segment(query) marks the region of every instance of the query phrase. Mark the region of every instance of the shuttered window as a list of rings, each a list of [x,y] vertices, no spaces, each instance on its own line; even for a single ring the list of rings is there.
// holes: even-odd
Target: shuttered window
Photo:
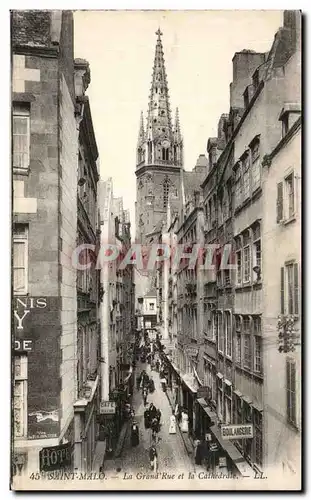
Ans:
[[[279,223],[283,218],[283,182],[281,182],[277,184],[277,223]]]
[[[13,105],[12,132],[13,130],[13,167],[18,169],[27,170],[29,167],[29,160],[30,138],[30,111],[29,104],[20,103]]]
[[[294,360],[288,358],[286,361],[286,390],[287,412],[287,420],[290,424],[297,425],[296,408],[296,366]]]
[[[281,310],[281,314],[284,314],[285,310],[285,301],[284,284],[284,267],[282,267],[281,270],[281,279],[280,294],[281,304],[280,302]]]

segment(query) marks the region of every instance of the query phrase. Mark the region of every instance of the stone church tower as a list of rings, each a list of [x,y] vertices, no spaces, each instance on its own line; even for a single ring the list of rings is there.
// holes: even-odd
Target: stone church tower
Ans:
[[[154,61],[146,127],[146,130],[142,113],[137,147],[136,184],[137,188],[136,195],[136,241],[143,244],[148,243],[151,239],[147,236],[161,231],[162,226],[166,221],[168,205],[169,199],[171,213],[178,212],[180,204],[181,184],[181,170],[183,166],[183,142],[180,130],[179,117],[177,108],[174,127],[172,123],[167,80],[164,61],[164,56],[160,30],[158,30]]]

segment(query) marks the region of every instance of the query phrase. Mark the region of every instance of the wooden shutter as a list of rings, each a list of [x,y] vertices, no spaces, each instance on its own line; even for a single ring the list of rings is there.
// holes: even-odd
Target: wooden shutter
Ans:
[[[294,264],[294,313],[295,315],[299,315],[299,284],[298,267],[298,263]]]
[[[277,221],[275,222],[279,223],[283,218],[283,182],[281,182],[277,184]]]
[[[281,314],[284,314],[284,306],[285,302],[284,289],[284,267],[282,267],[281,270],[281,285],[280,289],[281,307]]]

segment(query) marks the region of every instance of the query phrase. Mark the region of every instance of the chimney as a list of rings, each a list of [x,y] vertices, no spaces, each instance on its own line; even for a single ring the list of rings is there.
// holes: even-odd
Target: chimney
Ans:
[[[256,52],[251,50],[244,50],[235,54],[232,60],[233,64],[233,80],[230,86],[230,107],[244,108],[244,99],[243,95],[246,87],[252,83],[252,76],[258,66],[265,62],[265,54]]]

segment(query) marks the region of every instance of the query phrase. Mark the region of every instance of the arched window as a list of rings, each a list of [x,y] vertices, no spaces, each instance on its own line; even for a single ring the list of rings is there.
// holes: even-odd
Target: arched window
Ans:
[[[174,163],[178,162],[177,161],[177,147],[178,146],[174,145]]]
[[[168,161],[169,159],[169,149],[167,148],[162,148],[162,160],[164,161]]]
[[[152,163],[152,144],[150,140],[148,143],[148,163]]]
[[[142,160],[142,149],[140,148],[138,148],[138,162],[139,164]]]
[[[164,208],[167,208],[169,192],[169,180],[167,179],[166,178],[163,184],[163,204]]]

